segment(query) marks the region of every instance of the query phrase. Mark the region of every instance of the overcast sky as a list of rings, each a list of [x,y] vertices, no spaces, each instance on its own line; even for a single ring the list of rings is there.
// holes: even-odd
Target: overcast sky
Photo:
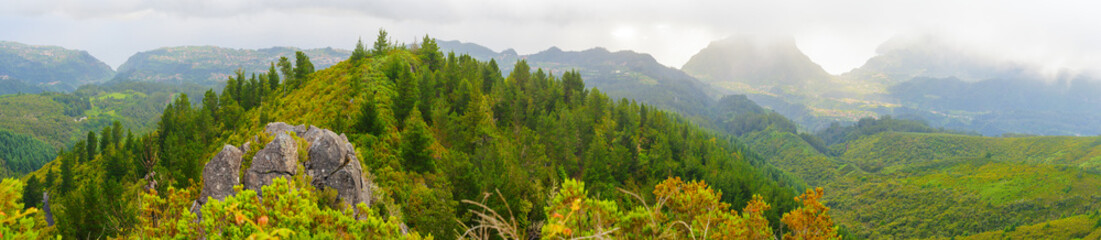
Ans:
[[[807,55],[831,73],[843,73],[861,65],[875,54],[876,47],[893,36],[904,34],[933,34],[970,49],[1009,60],[1039,63],[1049,68],[1095,69],[1101,49],[1101,7],[1086,1],[825,1],[813,0],[723,1],[574,0],[528,1],[485,0],[463,1],[382,0],[355,1],[337,0],[0,0],[0,40],[83,49],[116,68],[134,53],[167,46],[194,45],[213,45],[237,48],[263,48],[278,46],[352,48],[358,36],[371,43],[379,28],[385,28],[396,41],[410,42],[427,33],[438,39],[479,43],[498,51],[512,47],[522,54],[531,54],[555,46],[568,50],[582,50],[600,46],[613,50],[631,50],[651,54],[663,64],[678,68],[711,41],[735,34],[790,35]]]

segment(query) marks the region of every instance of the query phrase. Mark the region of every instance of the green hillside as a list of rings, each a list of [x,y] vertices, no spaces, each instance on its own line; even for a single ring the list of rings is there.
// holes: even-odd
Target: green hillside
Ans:
[[[43,232],[68,236],[195,236],[204,232],[238,238],[269,231],[240,225],[244,222],[265,222],[272,233],[291,231],[294,236],[335,236],[386,238],[399,231],[395,222],[403,223],[415,234],[401,236],[411,238],[428,235],[449,240],[469,227],[492,227],[495,232],[519,239],[537,233],[547,236],[584,236],[598,233],[599,229],[622,229],[609,236],[628,238],[657,235],[680,239],[706,229],[733,237],[748,231],[765,236],[788,232],[780,223],[827,215],[817,200],[822,192],[809,191],[794,202],[797,183],[732,138],[702,129],[680,116],[627,100],[612,100],[597,89],[587,90],[579,73],[541,74],[520,61],[505,78],[495,66],[466,56],[442,56],[427,38],[415,51],[383,43],[379,49],[354,53],[351,59],[314,73],[297,61],[294,71],[304,73],[271,86],[240,73],[230,78],[224,90],[202,94],[201,107],[182,95],[166,107],[154,133],[119,136],[120,126],[109,127],[71,149],[24,181],[45,183],[38,191],[49,191],[59,225]],[[262,132],[265,124],[278,121],[330,129],[343,134],[354,146],[367,178],[376,184],[370,206],[358,205],[359,217],[331,200],[332,194],[299,183],[278,181],[264,191],[265,199],[280,199],[272,206],[255,200],[256,193],[249,189],[223,201],[211,200],[202,209],[204,221],[194,224],[195,215],[181,210],[190,205],[202,183],[203,165],[225,145],[260,144],[271,140]],[[829,220],[802,226],[824,229],[824,236],[836,236]],[[152,194],[142,193],[143,175],[157,182]],[[494,215],[507,216],[508,222],[491,223]],[[272,79],[279,75],[272,70],[260,78]],[[98,196],[124,196],[108,202]],[[312,156],[299,156],[298,161],[312,161]],[[315,222],[294,220],[300,218],[325,220]],[[247,157],[241,170],[252,164]],[[668,206],[647,204],[668,201]],[[784,212],[800,216],[782,217]]]
[[[721,91],[711,88],[702,82],[676,69],[665,66],[648,54],[629,51],[611,52],[603,48],[597,48],[581,51],[564,51],[555,47],[534,54],[521,56],[510,50],[497,53],[480,45],[455,41],[443,41],[438,44],[444,52],[452,51],[458,54],[466,53],[479,60],[486,61],[494,60],[500,66],[502,73],[509,74],[515,62],[523,58],[530,67],[543,70],[543,74],[560,74],[574,70],[586,77],[586,87],[599,89],[613,99],[627,98],[665,110],[676,112],[689,117],[694,121],[706,124],[710,121],[711,108],[717,96],[722,95]]]
[[[198,86],[132,82],[116,82],[100,85],[86,85],[71,93],[12,94],[0,96],[0,129],[32,137],[45,142],[57,149],[67,149],[73,142],[84,137],[88,131],[97,131],[115,121],[120,121],[123,125],[136,131],[147,131],[153,129],[164,106],[178,93],[197,92]]]
[[[1095,213],[1101,206],[1094,199],[1101,196],[1094,190],[1101,187],[1101,178],[1097,170],[1099,138],[1062,137],[997,138],[947,134],[886,132],[850,141],[844,145],[844,152],[837,161],[854,167],[842,171],[844,176],[833,179],[827,188],[838,195],[827,197],[830,206],[839,211],[837,219],[846,224],[858,235],[870,238],[924,238],[962,236],[1057,220],[1067,216]]]
[[[238,69],[242,69],[247,72],[257,72],[266,71],[272,63],[279,62],[280,57],[286,57],[294,61],[296,51],[302,51],[311,57],[311,61],[320,70],[347,58],[351,52],[345,50],[328,48],[303,50],[287,47],[276,47],[264,49],[234,49],[211,46],[183,46],[181,47],[167,47],[138,53],[132,56],[118,68],[118,74],[115,79],[159,82],[179,84],[184,83],[193,83],[208,86],[220,86]]]
[[[17,80],[27,85],[36,87],[40,90],[45,89],[64,91],[71,91],[84,84],[103,82],[110,79],[115,73],[109,66],[82,50],[73,50],[55,46],[44,46],[30,45],[14,42],[0,41],[0,80]],[[21,92],[28,93],[39,93],[34,88],[16,89],[0,88],[0,94],[18,93],[22,90],[33,90]]]

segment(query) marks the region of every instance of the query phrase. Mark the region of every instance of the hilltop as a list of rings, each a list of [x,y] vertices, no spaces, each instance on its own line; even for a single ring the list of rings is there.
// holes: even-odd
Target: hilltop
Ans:
[[[115,73],[108,65],[82,50],[75,50],[54,46],[29,45],[16,42],[0,41],[0,87],[0,95],[20,92],[27,93],[37,93],[45,90],[62,91],[71,91],[82,85],[86,84],[103,82],[113,77]]]

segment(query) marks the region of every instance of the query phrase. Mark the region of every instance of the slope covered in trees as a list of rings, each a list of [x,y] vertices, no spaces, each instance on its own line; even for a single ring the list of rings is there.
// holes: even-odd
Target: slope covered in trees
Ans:
[[[116,73],[109,66],[82,50],[74,50],[53,46],[42,46],[30,45],[14,42],[0,41],[0,80],[7,81],[16,81],[29,87],[22,89],[16,89],[0,88],[0,94],[6,94],[22,92],[27,93],[37,93],[43,90],[71,91],[84,84],[102,82],[110,79]]]
[[[457,54],[467,53],[476,59],[483,61],[494,61],[500,64],[501,71],[505,74],[509,74],[517,60],[524,59],[531,68],[543,70],[544,74],[560,74],[570,71],[576,71],[585,76],[586,87],[599,89],[614,99],[624,98],[631,99],[662,109],[679,113],[694,121],[706,124],[710,121],[710,108],[714,105],[715,99],[721,93],[679,70],[662,65],[648,54],[629,51],[611,52],[600,47],[582,51],[564,51],[555,47],[533,54],[520,56],[511,50],[496,53],[489,49],[475,44],[452,41],[444,41],[438,45],[445,51],[453,51]]]
[[[15,133],[29,136],[48,143],[56,149],[67,149],[73,143],[84,136],[87,131],[97,131],[115,121],[119,121],[136,131],[147,131],[153,128],[164,106],[173,98],[181,93],[194,93],[200,87],[192,85],[174,85],[155,83],[113,81],[102,85],[86,85],[70,93],[13,94],[0,96],[0,130],[6,130]]]
[[[38,169],[47,162],[53,160],[56,156],[57,151],[50,145],[46,143],[28,136],[0,129],[0,168],[0,177],[5,177],[18,176]]]
[[[478,211],[508,212],[514,229],[533,232],[556,217],[551,195],[576,186],[570,179],[584,180],[586,195],[608,200],[626,209],[643,209],[639,199],[652,204],[671,192],[654,190],[671,177],[706,181],[714,191],[713,200],[733,209],[747,209],[748,218],[717,214],[736,223],[738,219],[750,219],[777,232],[787,232],[784,226],[815,227],[828,225],[805,224],[826,212],[812,203],[798,212],[793,179],[756,156],[733,138],[702,129],[678,115],[624,99],[614,101],[596,89],[586,89],[580,73],[572,71],[556,75],[529,68],[523,60],[505,77],[493,62],[481,62],[467,56],[443,55],[428,37],[413,50],[382,40],[373,48],[357,47],[351,59],[314,73],[308,62],[297,61],[285,72],[272,67],[255,78],[244,72],[234,73],[220,94],[208,90],[196,106],[183,94],[166,107],[156,131],[145,134],[120,134],[124,128],[118,124],[92,134],[42,169],[23,179],[44,183],[42,189],[52,193],[51,204],[61,225],[51,232],[69,236],[122,236],[152,232],[170,235],[179,234],[171,223],[147,231],[126,227],[152,221],[186,223],[188,215],[177,210],[192,201],[203,164],[224,144],[240,145],[254,137],[269,122],[278,121],[319,126],[345,133],[379,189],[375,191],[377,202],[363,210],[378,213],[379,218],[403,222],[415,232],[449,239],[465,226],[480,226]],[[291,226],[278,215],[262,218],[255,214],[287,214],[280,211],[264,212],[242,209],[236,220],[218,224],[242,224],[251,220],[259,226]],[[313,197],[290,191],[286,192],[313,202],[324,202],[324,191],[317,191]],[[140,185],[156,179],[155,196],[142,193]],[[143,194],[150,204],[138,210],[136,202]],[[820,193],[805,195],[806,204],[815,202]],[[296,206],[341,209],[329,204],[308,205]],[[502,201],[466,202],[487,199],[487,194]],[[122,196],[107,202],[98,196]],[[260,79],[270,80],[279,75],[274,85]],[[249,201],[244,191],[238,200]],[[726,212],[726,207],[716,209],[716,214]],[[347,211],[321,214],[351,214]],[[781,213],[792,212],[792,220]],[[276,228],[264,233],[279,234]],[[250,165],[247,156],[242,168]]]

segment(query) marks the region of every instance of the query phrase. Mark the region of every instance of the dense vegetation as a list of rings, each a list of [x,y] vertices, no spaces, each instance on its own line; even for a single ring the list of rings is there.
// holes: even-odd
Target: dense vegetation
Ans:
[[[792,227],[828,226],[802,223],[826,212],[822,208],[804,204],[807,210],[798,210],[794,188],[802,184],[767,163],[731,137],[705,131],[677,115],[624,99],[615,102],[596,89],[586,89],[579,73],[570,71],[558,76],[531,69],[520,60],[506,78],[493,62],[480,62],[467,56],[443,55],[430,37],[414,47],[393,44],[381,36],[372,49],[357,48],[350,59],[315,73],[308,57],[300,53],[294,59],[270,64],[268,70],[256,75],[240,71],[230,76],[222,92],[207,91],[195,107],[186,95],[178,95],[166,108],[154,132],[132,135],[117,123],[88,134],[47,166],[24,178],[41,186],[24,192],[48,191],[59,227],[46,231],[72,237],[188,235],[176,224],[188,222],[189,214],[179,210],[194,199],[203,164],[225,143],[239,145],[252,138],[266,123],[276,121],[314,125],[346,133],[379,188],[375,193],[380,201],[359,212],[378,213],[354,224],[387,224],[402,222],[418,233],[447,239],[456,237],[457,229],[482,225],[479,212],[510,213],[511,225],[525,233],[552,225],[556,206],[553,195],[581,185],[569,179],[583,180],[586,194],[635,211],[666,197],[661,183],[671,177],[706,181],[715,205],[713,217],[729,219],[732,227],[746,219],[768,228],[751,228],[772,234],[785,233]],[[197,229],[228,231],[228,235],[325,233],[344,234],[328,227],[349,225],[354,213],[329,204],[315,204],[326,195],[277,185],[269,186],[289,195],[287,205],[257,205],[247,191],[212,206],[237,206],[240,212],[221,207],[204,207],[204,216],[227,216],[226,222],[204,220]],[[338,225],[304,224],[283,216],[289,207],[306,209],[304,217],[332,218]],[[156,179],[155,195],[143,193],[142,184]],[[246,223],[255,223],[256,227],[217,227]],[[501,201],[464,202],[486,199],[488,194]],[[818,199],[820,192],[807,195],[800,199]],[[680,213],[663,213],[688,222]],[[725,209],[750,209],[738,215]],[[109,201],[100,196],[120,196]]]
[[[156,83],[113,81],[102,85],[85,85],[70,93],[45,92],[38,94],[14,94],[0,96],[0,129],[32,137],[50,144],[56,149],[67,149],[77,140],[85,137],[86,132],[99,130],[115,121],[119,121],[124,125],[141,132],[152,130],[164,106],[179,93],[189,93],[199,97],[199,87],[195,85],[175,85]]]
[[[5,177],[18,176],[38,169],[47,162],[53,160],[56,156],[57,150],[50,145],[46,143],[28,136],[0,129],[0,168],[0,177]]]

